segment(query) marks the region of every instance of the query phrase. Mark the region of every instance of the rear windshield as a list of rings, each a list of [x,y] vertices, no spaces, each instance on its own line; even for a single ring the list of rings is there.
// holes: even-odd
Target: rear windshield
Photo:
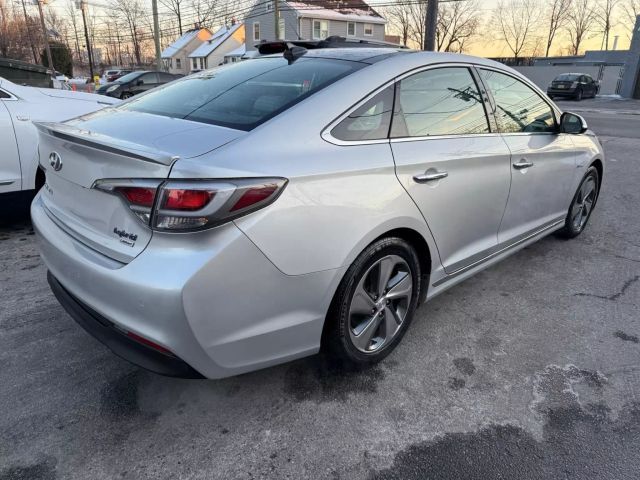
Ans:
[[[272,57],[245,61],[195,74],[140,97],[118,108],[184,119],[248,131],[337,80],[363,67],[362,63],[332,59],[312,58],[301,58],[290,65],[283,57]]]
[[[569,74],[564,74],[557,76],[555,80],[558,81],[574,81],[578,79],[579,75]]]

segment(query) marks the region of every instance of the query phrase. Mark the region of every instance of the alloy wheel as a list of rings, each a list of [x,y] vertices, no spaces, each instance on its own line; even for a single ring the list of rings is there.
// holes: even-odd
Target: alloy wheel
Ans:
[[[375,262],[364,274],[359,280],[351,301],[349,312],[349,333],[353,346],[358,350],[364,353],[375,353],[390,342],[400,330],[409,310],[411,302],[413,287],[413,278],[408,264],[403,258],[397,255],[388,255]]]
[[[594,204],[596,197],[597,188],[595,180],[591,175],[584,180],[576,197],[571,212],[571,220],[573,227],[576,231],[581,231],[584,227],[588,219]]]

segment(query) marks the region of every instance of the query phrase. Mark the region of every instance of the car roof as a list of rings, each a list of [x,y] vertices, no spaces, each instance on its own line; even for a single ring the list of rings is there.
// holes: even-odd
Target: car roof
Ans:
[[[444,63],[466,63],[498,68],[504,71],[515,72],[513,69],[501,63],[481,57],[455,53],[412,50],[404,48],[372,47],[373,48],[332,48],[310,49],[300,58],[322,58],[348,60],[371,64],[383,62],[397,62],[405,64],[413,64],[417,66]],[[279,53],[255,58],[279,57],[283,55]]]

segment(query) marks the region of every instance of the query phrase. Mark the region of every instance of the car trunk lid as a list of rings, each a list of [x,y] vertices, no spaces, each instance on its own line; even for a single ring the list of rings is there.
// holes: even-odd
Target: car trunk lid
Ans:
[[[158,184],[168,177],[172,166],[185,152],[196,153],[193,148],[182,148],[183,138],[175,148],[163,150],[145,133],[140,133],[141,142],[134,142],[135,134],[129,129],[119,137],[107,128],[98,128],[95,124],[88,130],[86,122],[74,121],[62,124],[38,123],[40,165],[46,170],[46,183],[41,194],[42,203],[51,219],[62,229],[84,245],[122,263],[128,263],[143,251],[152,237],[152,231],[131,209],[127,201],[121,195],[93,188],[98,180],[113,179],[144,179]],[[186,131],[185,140],[197,142],[199,147],[208,151],[224,144],[233,138],[228,129],[212,126],[204,130],[197,128],[199,135],[189,134],[190,122],[178,120],[173,125],[173,131]],[[150,127],[147,124],[137,126],[138,133]],[[166,129],[162,132],[168,136],[173,134]]]

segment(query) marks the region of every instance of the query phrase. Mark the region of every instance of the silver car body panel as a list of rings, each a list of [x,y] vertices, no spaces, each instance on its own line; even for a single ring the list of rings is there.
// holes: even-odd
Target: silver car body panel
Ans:
[[[425,239],[431,258],[428,299],[557,229],[587,166],[596,158],[604,161],[601,145],[591,135],[510,135],[491,134],[350,142],[340,142],[327,136],[326,129],[369,96],[399,77],[432,65],[461,64],[482,65],[508,72],[540,91],[515,71],[491,61],[454,54],[406,53],[392,56],[350,74],[247,133],[180,120],[144,114],[155,133],[140,126],[140,113],[121,111],[74,120],[70,127],[108,138],[100,141],[121,147],[140,145],[139,151],[162,151],[181,158],[169,164],[145,161],[44,135],[41,157],[55,146],[68,161],[52,188],[56,190],[69,181],[88,205],[86,211],[40,193],[32,205],[32,215],[47,266],[69,292],[116,324],[166,347],[207,377],[218,378],[264,367],[318,352],[326,312],[345,271],[369,243],[393,230],[413,231]],[[196,233],[139,233],[140,245],[127,253],[109,240],[111,225],[99,220],[137,222],[124,205],[108,204],[103,192],[90,191],[91,182],[101,178],[132,178],[138,176],[170,179],[256,177],[287,177],[287,187],[273,204],[221,226]],[[430,184],[416,184],[411,177],[431,169],[448,171],[449,176]],[[536,164],[526,171],[513,169],[512,163],[524,154]],[[341,52],[308,51],[308,55],[337,55]],[[69,164],[79,172],[63,174]],[[528,220],[519,224],[518,211]],[[63,217],[76,211],[72,221]],[[89,212],[101,208],[102,216]]]

